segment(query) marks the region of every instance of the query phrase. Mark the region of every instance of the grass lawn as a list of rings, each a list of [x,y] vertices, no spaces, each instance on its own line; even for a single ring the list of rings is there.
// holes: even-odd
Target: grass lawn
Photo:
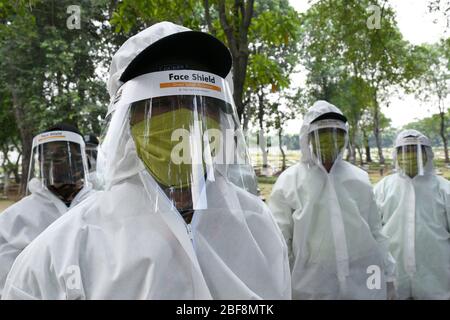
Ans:
[[[9,200],[0,200],[0,213],[4,211],[7,207],[11,206],[14,202]]]
[[[265,177],[267,176],[259,176],[258,179],[258,186],[260,190],[261,195],[265,201],[266,200],[269,198],[273,186],[276,181],[277,177],[275,176]]]
[[[385,158],[385,165],[381,166],[377,163],[378,157],[374,149],[373,149],[371,154],[374,162],[365,165],[361,168],[368,172],[371,183],[374,185],[384,177],[393,173],[393,168],[390,149],[384,149],[383,151]],[[281,159],[279,155],[268,154],[268,160],[270,168],[268,176],[258,175],[258,184],[262,198],[266,200],[269,198],[273,185],[276,181],[277,177],[270,174],[277,172],[281,166]],[[450,180],[450,167],[446,166],[443,157],[438,148],[435,149],[435,159],[437,155],[439,158],[434,160],[434,166],[436,174]],[[296,163],[300,160],[300,155],[299,151],[287,151],[286,156],[286,162],[288,167]],[[262,164],[262,158],[261,154],[252,154],[251,157],[257,173]]]

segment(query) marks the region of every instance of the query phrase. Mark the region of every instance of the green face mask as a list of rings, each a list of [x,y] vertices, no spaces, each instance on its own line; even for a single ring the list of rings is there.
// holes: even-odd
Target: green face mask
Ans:
[[[333,163],[337,158],[339,154],[345,145],[345,133],[343,130],[325,129],[319,129],[317,135],[313,134],[311,137],[312,141],[312,145],[314,153],[318,156],[320,152],[320,157],[323,163]]]
[[[193,164],[190,155],[190,147],[189,136],[192,135],[191,128],[194,123],[194,112],[184,108],[181,108],[174,111],[163,113],[137,123],[132,126],[131,133],[134,140],[139,158],[141,159],[150,173],[158,183],[165,187],[184,188],[189,188],[193,177],[193,167],[198,164]],[[205,130],[216,129],[220,128],[219,123],[215,120],[207,116],[203,117],[199,115],[199,120],[204,119],[200,122],[202,127],[200,131],[202,135]],[[199,142],[202,147],[202,163],[197,167],[205,173],[203,136],[200,136],[203,142]],[[174,152],[177,156],[180,152],[182,157],[185,161],[180,162],[178,158],[174,163],[173,158]],[[181,135],[175,134],[174,138],[176,140],[172,142],[172,135],[176,129],[186,129],[177,132],[186,133]]]

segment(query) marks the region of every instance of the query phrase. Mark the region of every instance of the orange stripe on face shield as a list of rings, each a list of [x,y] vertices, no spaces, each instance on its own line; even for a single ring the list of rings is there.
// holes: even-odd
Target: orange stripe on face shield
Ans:
[[[213,85],[204,83],[184,82],[171,82],[167,83],[160,83],[160,88],[164,88],[183,87],[188,87],[203,88],[212,90],[220,92],[222,91],[220,87]]]

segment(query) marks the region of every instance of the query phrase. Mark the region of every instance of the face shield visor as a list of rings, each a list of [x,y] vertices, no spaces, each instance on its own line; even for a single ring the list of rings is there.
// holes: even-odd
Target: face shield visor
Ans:
[[[315,161],[317,165],[322,166],[328,171],[329,171],[337,159],[342,158],[342,155],[345,149],[347,136],[347,127],[343,121],[331,119],[323,119],[325,120],[320,120],[311,124],[309,130],[309,144],[310,152],[314,161]]]
[[[413,137],[407,137],[402,139],[401,143],[398,143],[395,149],[394,160],[396,168],[396,171],[411,178],[413,178],[418,175],[421,176],[428,172],[431,165],[432,154],[431,147],[422,143],[419,138]]]
[[[195,70],[179,70],[155,72],[143,75],[127,82],[124,86],[119,104],[116,108],[116,112],[125,107],[124,120],[135,146],[137,156],[155,182],[181,214],[195,210],[205,209],[218,203],[212,203],[208,196],[210,190],[218,180],[230,183],[247,191],[255,189],[256,181],[253,169],[250,163],[244,138],[240,127],[231,93],[225,80],[217,75]],[[115,124],[114,120],[110,127],[113,132]]]
[[[85,146],[82,137],[75,133],[67,131],[52,131],[40,134],[33,139],[32,154],[28,178],[28,183],[35,178],[41,183],[42,187],[51,191],[67,204],[70,203],[75,196],[86,183],[87,175],[87,160],[85,154]],[[28,187],[27,193],[31,192]]]
[[[112,116],[114,112],[114,99],[108,108],[108,112],[102,122],[102,126],[100,135],[99,140],[99,144],[96,148],[95,153],[89,155],[89,151],[87,149],[88,156],[95,157],[95,163],[91,166],[90,170],[96,172],[91,174],[91,178],[95,180],[95,187],[98,189],[103,189],[105,184],[105,174],[107,157],[106,153],[106,149],[103,143],[106,137],[107,132],[111,122]]]

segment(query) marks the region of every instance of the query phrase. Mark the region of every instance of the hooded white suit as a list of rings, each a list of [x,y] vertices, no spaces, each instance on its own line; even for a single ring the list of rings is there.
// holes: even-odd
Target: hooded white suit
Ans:
[[[423,141],[422,145],[426,146],[428,162],[424,166],[423,175],[418,174],[412,179],[400,170],[399,171],[382,179],[375,187],[375,196],[381,212],[383,227],[382,231],[390,240],[390,249],[398,264],[396,278],[399,298],[404,299],[410,298],[419,299],[450,299],[450,185],[449,181],[434,174],[432,164],[433,156],[428,138],[415,130],[405,130],[399,134],[396,145],[402,145],[402,140],[408,137],[415,137]],[[398,158],[395,147],[394,159]]]
[[[301,162],[289,168],[279,176],[269,200],[269,205],[288,244],[292,276],[292,293],[294,299],[386,299],[386,281],[393,280],[394,262],[387,249],[387,239],[380,234],[381,225],[370,182],[366,172],[342,160],[342,154],[334,163],[329,174],[323,167],[316,164],[308,145],[308,133],[311,122],[323,114],[331,112],[341,114],[339,109],[325,101],[318,101],[309,110],[305,116],[300,135],[302,158]],[[379,276],[379,287],[367,283],[371,276]],[[381,274],[374,275],[375,270],[380,270]]]
[[[28,188],[31,194],[8,208],[2,213],[0,213],[0,298],[9,271],[18,255],[41,233],[50,225],[64,214],[70,209],[74,207],[95,192],[89,187],[85,187],[77,194],[68,208],[60,199],[47,189],[43,188],[39,180],[34,179],[29,182]]]

